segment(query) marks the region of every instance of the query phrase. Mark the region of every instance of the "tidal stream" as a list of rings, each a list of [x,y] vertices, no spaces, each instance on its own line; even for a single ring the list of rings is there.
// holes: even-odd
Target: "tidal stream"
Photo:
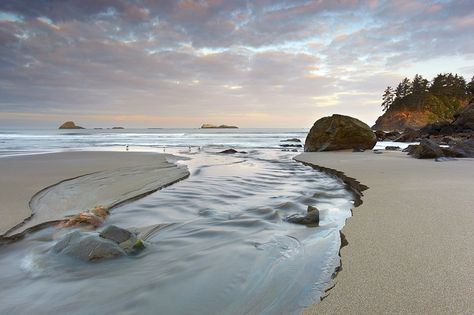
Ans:
[[[79,262],[52,254],[49,250],[64,232],[52,227],[29,235],[21,241],[0,247],[0,297],[0,314],[298,314],[304,307],[319,301],[339,264],[340,231],[351,214],[352,196],[341,181],[293,160],[294,153],[271,149],[253,150],[232,155],[217,154],[208,149],[200,152],[180,152],[181,159],[174,162],[187,165],[191,174],[189,178],[145,197],[113,209],[106,223],[126,228],[137,228],[160,224],[171,224],[151,234],[146,241],[146,249],[137,256],[92,263]],[[294,214],[305,214],[309,204],[320,209],[320,226],[315,228],[288,223],[283,219]]]

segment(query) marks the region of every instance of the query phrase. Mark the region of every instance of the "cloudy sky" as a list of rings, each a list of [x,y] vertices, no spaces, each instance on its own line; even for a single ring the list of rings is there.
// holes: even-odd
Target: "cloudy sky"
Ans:
[[[332,0],[322,1],[284,0],[280,1],[260,0],[175,0],[42,0],[1,0],[0,5],[0,127],[55,127],[63,121],[72,119],[86,127],[119,125],[129,127],[197,127],[204,122],[234,124],[244,127],[310,127],[317,118],[334,113],[352,115],[370,124],[380,115],[381,94],[387,85],[396,85],[401,78],[419,73],[429,78],[440,72],[455,72],[469,79],[474,75],[474,0],[432,1],[422,0],[378,1]]]

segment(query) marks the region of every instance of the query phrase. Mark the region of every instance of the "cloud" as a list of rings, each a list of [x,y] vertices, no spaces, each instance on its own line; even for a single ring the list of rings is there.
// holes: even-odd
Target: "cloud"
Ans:
[[[244,119],[252,113],[252,124],[258,119],[281,121],[277,116],[293,117],[285,126],[300,126],[311,122],[331,110],[357,114],[374,121],[379,112],[377,103],[385,85],[395,85],[410,67],[445,58],[447,65],[455,56],[457,61],[452,71],[458,70],[467,77],[472,77],[474,44],[470,37],[474,19],[474,4],[470,1],[308,1],[304,0],[282,1],[259,0],[255,1],[193,0],[172,1],[156,0],[113,1],[109,0],[60,0],[38,1],[0,1],[0,112],[18,113],[17,117],[49,115],[77,115],[87,112],[89,117],[112,117],[116,114],[135,118],[148,116],[180,117],[189,124],[196,117],[214,116]],[[172,124],[170,118],[160,121]],[[458,60],[466,60],[462,66]]]

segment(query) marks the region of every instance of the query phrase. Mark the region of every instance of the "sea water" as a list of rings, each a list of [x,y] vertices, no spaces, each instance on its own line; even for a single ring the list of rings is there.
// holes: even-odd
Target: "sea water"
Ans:
[[[162,129],[144,130],[2,131],[0,135],[0,149],[2,156],[71,150],[124,150],[127,144],[132,151],[150,151],[174,153],[173,162],[186,165],[191,173],[189,178],[141,199],[113,209],[106,223],[128,228],[141,228],[157,224],[168,224],[166,228],[151,234],[146,241],[146,248],[139,256],[94,263],[86,263],[60,259],[49,251],[63,231],[50,228],[29,235],[21,241],[0,247],[0,280],[0,314],[48,314],[52,312],[77,314],[298,314],[304,307],[319,301],[339,264],[340,231],[351,214],[352,196],[341,181],[292,160],[301,148],[281,147],[280,144],[299,144],[295,142],[281,142],[290,138],[304,139],[307,130],[271,130],[255,129],[221,130]],[[313,228],[288,223],[284,219],[293,214],[303,215],[310,204],[320,209],[320,226]],[[231,147],[244,152],[231,155],[219,154],[221,150]]]

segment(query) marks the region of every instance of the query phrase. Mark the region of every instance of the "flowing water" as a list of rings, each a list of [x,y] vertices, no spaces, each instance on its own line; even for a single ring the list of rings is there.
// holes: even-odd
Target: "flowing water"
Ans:
[[[194,136],[208,139],[196,144],[203,148],[181,148],[167,149],[178,156],[174,162],[187,165],[191,174],[189,178],[146,197],[114,209],[106,223],[126,228],[142,227],[158,224],[170,224],[151,234],[146,241],[146,249],[137,256],[95,263],[82,263],[50,253],[50,249],[64,232],[51,228],[29,235],[23,240],[0,248],[0,297],[0,314],[139,314],[298,314],[302,308],[318,301],[327,287],[335,270],[339,266],[340,230],[351,213],[352,197],[340,181],[293,160],[295,152],[284,152],[277,148],[280,140],[296,134],[285,132],[276,134],[270,132],[259,135],[266,140],[249,146],[250,137],[242,137],[240,146],[234,145],[247,152],[230,155],[218,154],[216,144],[227,146],[226,140],[235,137],[228,135],[219,142],[202,135]],[[316,206],[320,211],[320,227],[312,228],[289,223],[284,220],[289,215],[305,213],[308,205]],[[213,145],[204,142],[213,140]]]

